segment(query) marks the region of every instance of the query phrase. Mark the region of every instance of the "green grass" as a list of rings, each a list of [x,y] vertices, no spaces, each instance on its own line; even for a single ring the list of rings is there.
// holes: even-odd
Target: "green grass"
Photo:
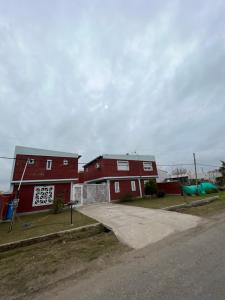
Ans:
[[[90,224],[96,222],[96,221],[76,211],[73,211],[73,225],[70,225],[70,210],[68,209],[58,214],[54,214],[51,212],[45,212],[28,215],[19,217],[20,218],[15,218],[15,222],[13,226],[13,230],[9,233],[8,231],[9,223],[0,223],[0,244],[6,243],[19,240],[38,236],[59,231],[78,227]],[[31,226],[25,227],[26,224]]]
[[[194,207],[183,209],[179,209],[178,212],[195,215],[200,216],[205,216],[205,217],[214,215],[221,212],[225,212],[225,192],[220,192],[219,195],[219,199],[215,201],[205,205],[201,206]]]
[[[225,210],[225,192],[220,192],[218,193],[208,194],[201,196],[194,196],[190,197],[189,195],[185,200],[183,196],[166,196],[163,198],[158,198],[154,197],[151,199],[152,198],[147,198],[135,199],[129,202],[121,203],[121,204],[141,207],[155,209],[160,209],[171,206],[185,203],[185,201],[188,203],[197,200],[218,195],[219,199],[209,204],[202,206],[195,207],[184,209],[180,209],[179,212],[180,212],[197,215],[207,215],[214,214],[221,211]]]

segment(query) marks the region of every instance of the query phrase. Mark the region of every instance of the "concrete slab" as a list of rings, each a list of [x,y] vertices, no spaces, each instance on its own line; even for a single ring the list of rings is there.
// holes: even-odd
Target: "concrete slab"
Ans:
[[[95,219],[111,229],[112,229],[115,234],[120,241],[135,249],[141,248],[158,241],[173,233],[180,232],[195,227],[200,223],[202,219],[198,217],[179,213],[155,209],[150,209],[125,205],[113,204],[97,204],[80,207],[78,210],[84,214]]]

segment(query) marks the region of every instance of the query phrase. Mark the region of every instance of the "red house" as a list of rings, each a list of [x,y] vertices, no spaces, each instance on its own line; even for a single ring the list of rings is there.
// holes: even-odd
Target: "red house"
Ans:
[[[80,156],[78,154],[39,149],[26,147],[16,146],[15,149],[15,158],[12,173],[11,183],[13,192],[16,193],[20,184],[21,178],[23,178],[19,193],[19,204],[17,212],[26,212],[37,211],[49,208],[53,202],[54,198],[59,195],[63,195],[65,203],[70,201],[71,193],[73,184],[78,182],[78,160]]]
[[[112,155],[107,154],[99,156],[85,165],[84,166],[84,183],[100,183],[107,182],[110,196],[110,200],[116,200],[120,198],[123,194],[128,193],[132,194],[134,197],[143,196],[144,192],[144,183],[150,179],[155,179],[158,177],[156,164],[154,156],[150,155]]]

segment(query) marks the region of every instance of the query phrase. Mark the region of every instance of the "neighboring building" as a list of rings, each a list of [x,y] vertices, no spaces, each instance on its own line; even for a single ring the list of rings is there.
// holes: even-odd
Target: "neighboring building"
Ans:
[[[158,173],[158,177],[156,181],[158,182],[156,183],[160,183],[165,182],[168,177],[168,172],[164,170],[158,169],[157,167]]]
[[[216,183],[220,183],[222,176],[221,172],[218,172],[220,171],[216,169],[214,170],[208,171],[208,177],[211,182]]]
[[[107,182],[109,191],[110,200],[116,200],[120,198],[123,194],[128,193],[132,194],[133,197],[143,196],[144,192],[144,183],[150,179],[156,179],[158,176],[156,164],[154,156],[150,155],[132,155],[128,154],[124,155],[113,155],[105,154],[100,156],[99,156],[85,165],[84,166],[84,181],[87,183],[100,183]]]
[[[12,171],[12,176],[11,183],[13,192],[16,194],[23,172],[25,172],[19,194],[19,204],[17,212],[27,212],[48,209],[56,196],[63,195],[65,203],[70,201],[71,193],[73,184],[78,182],[78,160],[80,156],[78,154],[39,149],[26,147],[16,146],[15,149],[15,159]],[[25,167],[27,162],[27,167]]]

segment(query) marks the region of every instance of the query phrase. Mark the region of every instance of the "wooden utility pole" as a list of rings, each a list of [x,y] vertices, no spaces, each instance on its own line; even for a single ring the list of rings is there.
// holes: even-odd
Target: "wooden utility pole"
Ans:
[[[194,163],[195,172],[195,176],[196,186],[198,185],[197,173],[196,160],[195,153],[193,153]]]

